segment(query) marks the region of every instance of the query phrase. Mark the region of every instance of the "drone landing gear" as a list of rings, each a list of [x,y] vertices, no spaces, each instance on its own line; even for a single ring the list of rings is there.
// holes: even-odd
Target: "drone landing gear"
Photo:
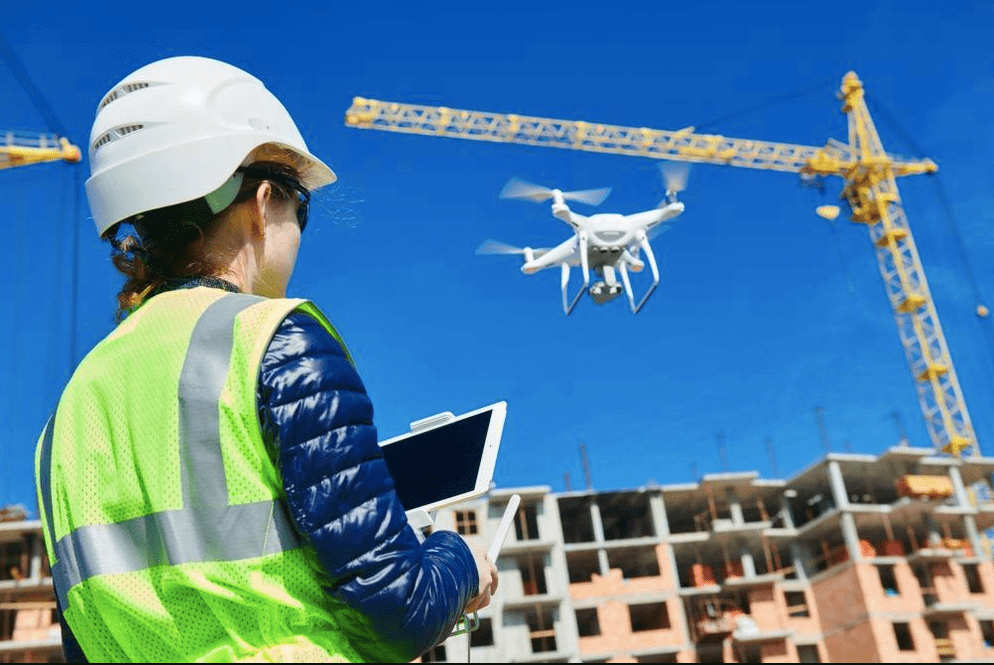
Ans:
[[[579,251],[581,262],[581,269],[583,280],[581,287],[572,300],[568,300],[567,289],[569,280],[570,266],[565,261],[561,265],[561,284],[563,308],[566,315],[570,315],[578,302],[582,296],[587,290],[590,281],[589,274],[589,263],[587,254],[588,248],[588,236],[586,232],[578,232]]]
[[[653,275],[653,282],[642,297],[640,301],[636,304],[635,299],[628,274],[626,262],[622,260],[619,264],[622,279],[632,312],[636,314],[639,312],[657,287],[660,281],[658,267],[652,250],[647,237],[643,234],[639,239],[640,248],[645,252]]]

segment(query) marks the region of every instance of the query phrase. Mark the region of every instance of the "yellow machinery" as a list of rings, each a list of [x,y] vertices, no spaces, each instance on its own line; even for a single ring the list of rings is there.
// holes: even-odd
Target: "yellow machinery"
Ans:
[[[78,163],[81,159],[81,153],[78,147],[70,143],[67,139],[43,134],[31,134],[20,132],[4,132],[0,137],[0,169],[10,168],[45,162],[60,161],[71,163]]]
[[[959,457],[963,450],[981,454],[896,185],[896,177],[935,172],[938,167],[930,160],[898,160],[886,154],[865,103],[863,85],[854,72],[848,72],[842,79],[841,97],[849,126],[849,144],[830,139],[822,148],[694,133],[694,127],[670,131],[425,106],[355,98],[344,119],[349,127],[506,143],[523,144],[798,173],[804,178],[839,176],[845,180],[843,194],[852,209],[852,221],[867,225],[915,383],[930,438],[937,449]],[[830,219],[838,214],[838,209],[825,205],[817,213]]]

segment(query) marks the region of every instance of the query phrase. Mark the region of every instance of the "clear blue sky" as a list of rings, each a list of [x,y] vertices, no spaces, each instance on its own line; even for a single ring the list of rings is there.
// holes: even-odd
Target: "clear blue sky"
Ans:
[[[562,490],[565,470],[582,486],[578,444],[586,443],[598,490],[690,480],[692,464],[702,473],[721,471],[716,434],[724,432],[730,468],[771,473],[764,440],[772,438],[781,475],[793,475],[823,453],[812,409],[822,406],[833,449],[875,453],[897,441],[896,410],[915,445],[930,445],[866,229],[840,218],[834,227],[812,214],[816,205],[833,202],[841,183],[831,181],[826,196],[799,187],[795,175],[712,166],[696,166],[678,225],[654,243],[664,282],[639,316],[619,300],[601,308],[585,297],[571,317],[562,315],[556,271],[525,277],[514,257],[476,257],[473,251],[484,237],[540,247],[558,243],[569,234],[544,206],[496,198],[512,175],[564,189],[614,186],[601,211],[626,213],[654,207],[663,194],[654,162],[645,159],[354,130],[342,122],[353,96],[667,129],[696,125],[716,134],[815,145],[847,135],[835,93],[844,72],[854,69],[893,124],[874,116],[889,151],[912,156],[917,148],[936,161],[955,217],[945,214],[934,178],[905,178],[899,185],[981,446],[994,455],[994,328],[975,316],[976,288],[994,308],[992,185],[994,65],[988,37],[994,9],[983,3],[868,2],[861,12],[843,12],[840,5],[720,2],[553,3],[538,1],[471,8],[385,3],[167,3],[154,16],[133,3],[13,3],[5,9],[4,33],[74,141],[84,147],[100,96],[130,71],[161,57],[191,53],[224,59],[259,76],[290,110],[314,152],[333,165],[341,180],[309,225],[290,293],[317,301],[342,331],[374,401],[381,438],[402,433],[410,421],[446,410],[460,413],[503,398],[510,406],[496,477],[499,486],[546,484]],[[7,315],[0,327],[0,502],[34,503],[32,455],[36,438],[76,360],[111,330],[118,279],[87,215],[72,219],[74,166],[48,165],[0,172],[0,213],[6,240],[0,280]],[[45,131],[45,122],[6,69],[1,69],[0,128]],[[71,358],[71,228],[80,227],[77,358]],[[807,93],[769,106],[765,101],[800,91]]]

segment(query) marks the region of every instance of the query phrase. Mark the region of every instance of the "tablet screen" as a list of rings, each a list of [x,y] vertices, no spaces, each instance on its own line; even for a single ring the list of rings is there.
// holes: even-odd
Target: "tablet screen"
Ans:
[[[405,510],[417,508],[472,491],[476,486],[493,410],[488,409],[481,413],[403,438],[381,448],[387,466],[394,480],[396,491]]]

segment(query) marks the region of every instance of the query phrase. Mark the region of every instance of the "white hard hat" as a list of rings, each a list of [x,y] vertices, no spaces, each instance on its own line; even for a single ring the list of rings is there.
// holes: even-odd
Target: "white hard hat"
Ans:
[[[297,154],[303,185],[312,191],[337,180],[331,169],[310,153],[290,114],[260,80],[232,65],[208,58],[185,56],[163,59],[136,70],[111,89],[100,102],[90,137],[89,152],[91,176],[86,183],[86,192],[98,234],[133,215],[205,197],[223,186],[258,147],[271,145]]]

